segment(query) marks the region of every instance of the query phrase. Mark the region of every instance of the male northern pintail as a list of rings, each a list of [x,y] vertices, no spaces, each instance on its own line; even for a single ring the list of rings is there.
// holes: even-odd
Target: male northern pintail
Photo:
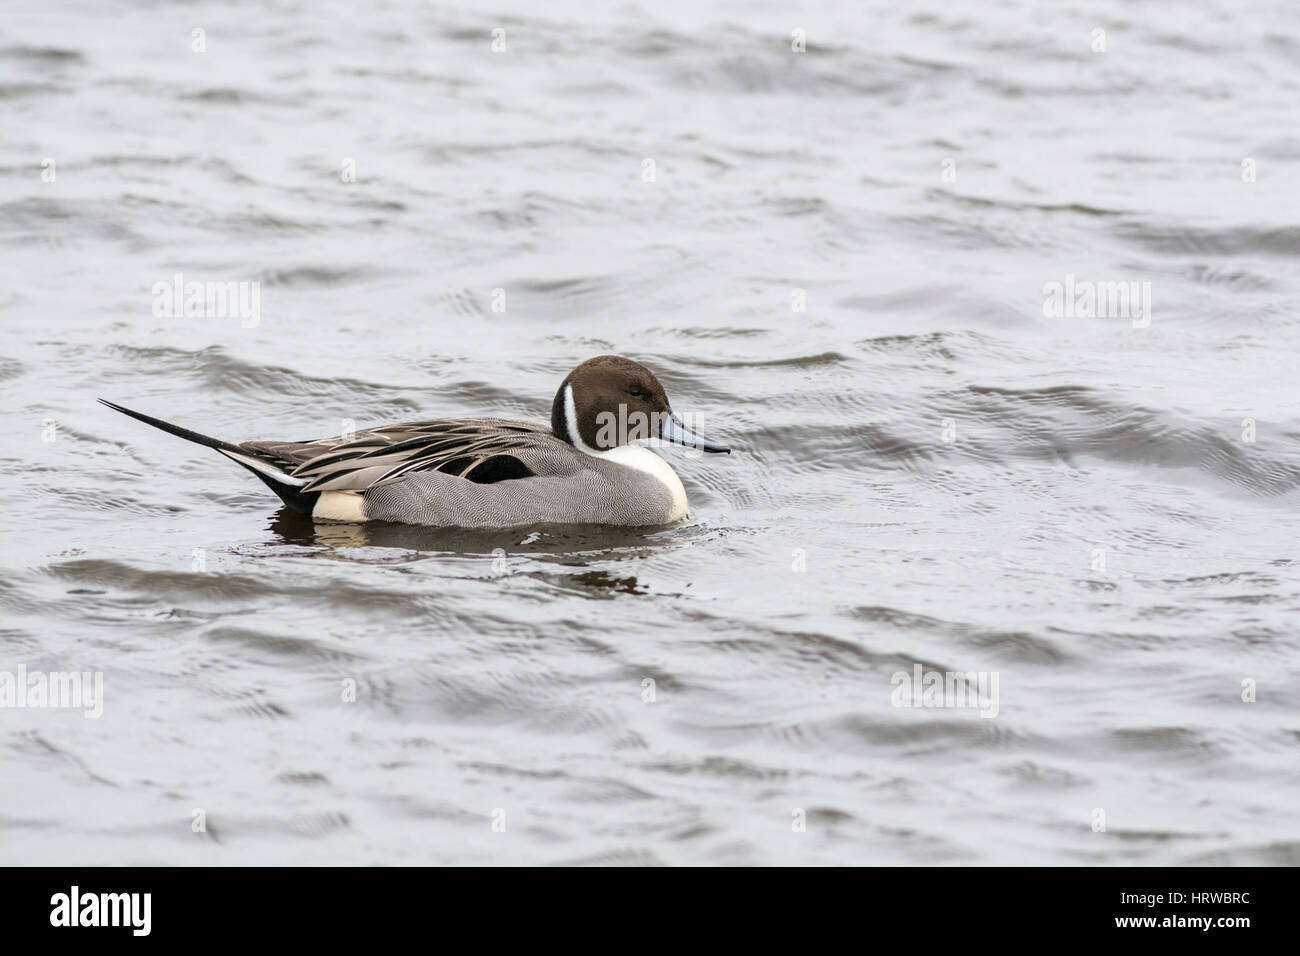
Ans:
[[[293,509],[316,518],[353,522],[379,520],[432,526],[505,527],[538,523],[577,523],[633,526],[671,524],[687,515],[686,490],[671,466],[651,449],[631,442],[654,438],[716,453],[729,453],[728,447],[694,433],[672,412],[661,382],[641,364],[619,356],[598,356],[579,364],[562,382],[553,400],[550,428],[527,422],[486,418],[440,419],[397,424],[340,437],[300,442],[255,441],[236,444],[212,438],[100,399],[105,405],[182,438],[211,447],[252,471]]]

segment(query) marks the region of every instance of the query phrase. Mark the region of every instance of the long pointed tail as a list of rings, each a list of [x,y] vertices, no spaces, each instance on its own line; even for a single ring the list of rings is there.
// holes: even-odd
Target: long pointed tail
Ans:
[[[183,439],[225,452],[231,452],[242,455],[247,455],[238,446],[182,427],[124,407],[100,398],[100,403],[119,412]]]
[[[205,435],[105,400],[101,398],[100,402],[110,408],[185,440],[214,449],[251,471],[269,487],[288,505],[304,514],[310,515],[319,496],[319,492],[301,492],[301,486],[307,484],[308,479],[298,478],[287,473],[281,465],[258,455],[238,445]]]

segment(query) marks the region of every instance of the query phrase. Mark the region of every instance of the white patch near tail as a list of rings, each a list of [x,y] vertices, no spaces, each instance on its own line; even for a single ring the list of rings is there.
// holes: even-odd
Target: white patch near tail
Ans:
[[[219,448],[220,453],[267,476],[280,483],[292,486],[300,487],[307,484],[309,479],[292,477],[282,470],[266,462],[252,456],[242,454]]]
[[[319,519],[350,522],[364,522],[368,520],[362,494],[348,491],[321,492],[312,512],[312,518]]]

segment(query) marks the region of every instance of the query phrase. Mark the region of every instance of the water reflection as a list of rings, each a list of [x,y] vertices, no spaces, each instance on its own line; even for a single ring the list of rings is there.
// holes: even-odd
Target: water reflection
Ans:
[[[587,560],[608,557],[610,552],[618,552],[620,557],[635,556],[637,552],[652,553],[689,543],[707,530],[700,526],[625,528],[595,525],[536,525],[505,529],[438,528],[383,522],[352,524],[316,521],[285,508],[276,513],[267,528],[284,544],[333,549],[374,548],[398,549],[426,554],[490,555],[499,550],[505,554],[563,558],[565,563],[583,566]]]

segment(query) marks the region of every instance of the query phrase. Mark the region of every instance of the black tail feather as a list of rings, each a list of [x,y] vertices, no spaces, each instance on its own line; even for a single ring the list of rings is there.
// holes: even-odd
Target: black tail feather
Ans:
[[[277,494],[285,505],[302,515],[311,516],[321,493],[316,491],[304,492],[298,487],[277,482],[272,478],[251,468],[247,469]]]
[[[205,435],[139,412],[124,407],[100,398],[100,403],[119,412],[183,439],[215,449],[233,451],[247,456],[248,452],[231,443]]]
[[[256,458],[278,471],[282,466],[238,445],[208,436],[113,403],[101,398],[100,402],[110,408],[185,440],[224,452],[233,453],[244,458]],[[276,480],[273,476],[257,469],[237,458],[231,458],[238,464],[248,469],[277,494],[287,506],[305,515],[310,515],[321,492],[305,492],[297,485]]]

